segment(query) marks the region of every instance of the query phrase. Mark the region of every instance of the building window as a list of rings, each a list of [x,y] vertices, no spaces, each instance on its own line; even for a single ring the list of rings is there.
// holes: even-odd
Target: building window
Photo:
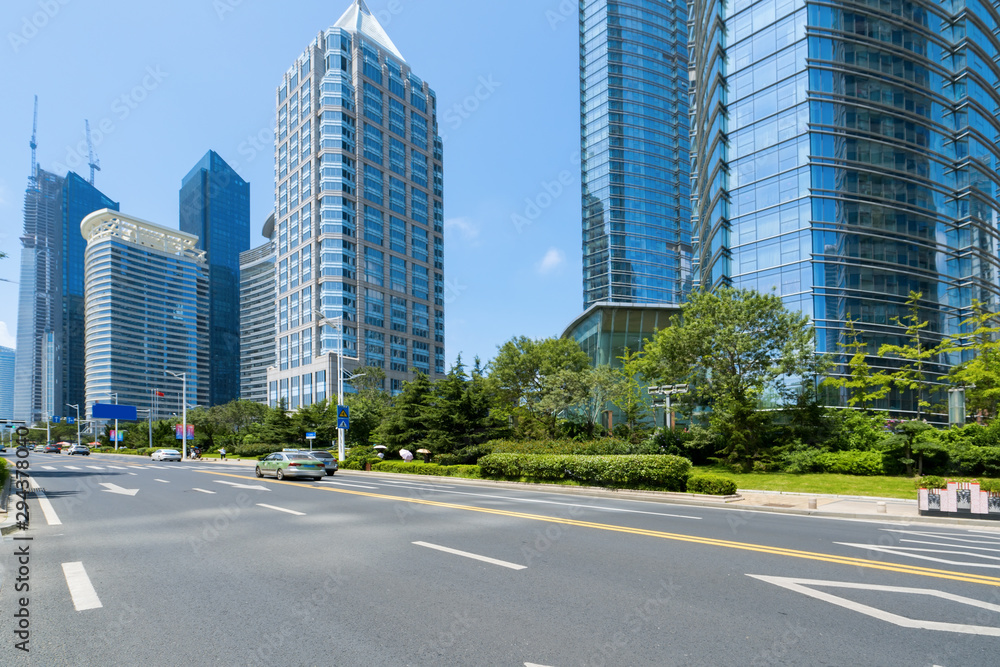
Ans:
[[[365,321],[368,325],[381,328],[384,328],[384,294],[377,290],[365,288],[366,306],[366,314]]]
[[[406,338],[395,336],[391,336],[391,361],[390,368],[394,371],[406,372],[408,370],[407,357]]]
[[[318,371],[315,373],[316,381],[316,401],[320,402],[326,399],[326,371]]]
[[[406,299],[397,297],[391,297],[391,330],[399,332],[406,333],[407,329],[407,304]]]
[[[381,246],[384,239],[384,221],[382,212],[371,206],[365,205],[364,212],[364,239],[370,243]]]
[[[412,335],[425,338],[429,337],[429,311],[428,306],[414,302],[412,305],[413,313]]]
[[[312,405],[312,374],[306,374],[302,376],[302,405],[305,406]]]
[[[406,264],[405,260],[394,256],[390,258],[390,288],[396,292],[406,293]]]
[[[290,368],[297,368],[299,365],[299,354],[300,350],[299,345],[299,333],[293,333],[290,337]]]
[[[390,249],[401,254],[406,254],[406,223],[401,219],[390,216]]]
[[[279,368],[283,371],[288,369],[289,352],[288,341],[288,336],[281,338],[279,342]]]
[[[379,286],[384,286],[384,256],[382,252],[366,246],[365,249],[365,278],[366,282]]]

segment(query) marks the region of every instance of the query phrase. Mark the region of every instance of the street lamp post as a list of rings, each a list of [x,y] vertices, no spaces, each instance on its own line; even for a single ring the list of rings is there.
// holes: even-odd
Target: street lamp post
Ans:
[[[321,326],[325,325],[334,327],[338,332],[337,361],[337,406],[343,405],[344,398],[343,393],[343,317],[329,319],[320,311],[316,310],[315,313],[318,317],[317,323]],[[338,461],[344,461],[345,457],[345,436],[344,429],[338,428]],[[339,413],[337,417],[339,422]]]
[[[77,436],[77,443],[78,447],[81,443],[80,432],[79,405],[78,404],[66,404],[67,407],[75,408],[76,412]]]
[[[166,373],[182,379],[182,404],[183,408],[182,413],[182,458],[187,459],[187,428],[186,415],[187,411],[186,394],[186,372],[179,373],[171,371],[166,371]]]

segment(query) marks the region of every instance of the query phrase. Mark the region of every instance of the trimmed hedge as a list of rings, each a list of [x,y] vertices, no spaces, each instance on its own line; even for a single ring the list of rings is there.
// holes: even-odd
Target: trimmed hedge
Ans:
[[[733,479],[719,475],[709,474],[692,474],[687,479],[687,491],[691,493],[698,493],[714,495],[732,495],[736,493],[737,489],[737,484]]]
[[[946,488],[949,482],[979,482],[981,491],[1000,493],[1000,479],[982,478],[954,477],[945,477],[928,475],[917,479],[915,483],[916,488],[941,489]]]
[[[570,479],[589,484],[616,487],[651,487],[671,491],[684,491],[691,466],[690,461],[682,457],[667,455],[598,456],[578,455],[539,455],[504,453],[495,453],[478,460],[483,478],[554,480]]]
[[[886,474],[883,465],[882,451],[866,451],[846,450],[835,452],[825,452],[815,457],[815,462],[822,472],[864,476],[880,476]]]
[[[254,457],[265,456],[271,453],[280,451],[284,448],[292,446],[285,444],[263,443],[249,443],[247,444],[241,444],[236,447],[234,452],[230,453],[233,455],[251,458]]]
[[[493,440],[478,446],[490,453],[500,453],[546,455],[623,455],[633,453],[630,449],[632,445],[624,440],[613,438],[602,438],[597,440],[581,441],[566,439],[514,441],[512,440]]]
[[[415,474],[442,476],[462,476],[461,473],[468,473],[477,466],[463,465],[446,466],[432,463],[395,461],[381,461],[372,466],[372,471],[381,472]]]

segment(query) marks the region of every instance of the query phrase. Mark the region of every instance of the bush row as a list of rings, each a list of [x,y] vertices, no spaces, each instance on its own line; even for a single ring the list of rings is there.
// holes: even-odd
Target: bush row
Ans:
[[[666,455],[599,456],[589,455],[534,455],[507,453],[494,453],[478,460],[483,478],[555,480],[571,479],[588,484],[615,487],[650,487],[672,491],[684,491],[691,462],[681,457]]]
[[[476,466],[457,465],[447,466],[432,463],[414,462],[407,463],[402,461],[381,461],[371,466],[373,471],[382,472],[416,474],[443,476],[469,476],[470,469],[476,468]]]
[[[245,443],[237,446],[232,454],[244,457],[254,457],[265,456],[271,453],[280,451],[284,448],[290,446],[285,444],[263,443]]]
[[[981,491],[1000,493],[1000,479],[982,478],[949,477],[935,476],[929,475],[917,479],[914,485],[918,488],[939,489],[945,488],[949,482],[968,482],[975,481],[979,483]]]
[[[736,493],[737,489],[737,485],[735,481],[730,478],[718,475],[710,474],[691,474],[687,479],[687,485],[686,490],[692,493],[696,493],[716,495],[732,495]]]

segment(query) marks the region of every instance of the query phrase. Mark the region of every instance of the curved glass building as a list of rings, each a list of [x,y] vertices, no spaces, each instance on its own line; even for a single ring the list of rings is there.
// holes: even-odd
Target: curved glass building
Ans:
[[[998,16],[995,4],[972,1],[937,2],[909,0],[823,3],[798,0],[695,0],[691,5],[692,213],[696,280],[704,288],[727,284],[780,294],[787,304],[814,317],[819,352],[839,353],[846,319],[853,319],[873,354],[882,343],[904,343],[903,329],[892,319],[905,317],[909,292],[922,292],[920,316],[930,344],[958,331],[975,298],[995,312],[1000,306],[1000,262],[997,243],[1000,121]],[[916,411],[915,397],[895,394],[878,406],[905,413]],[[938,357],[930,371],[940,373],[959,359]],[[873,356],[868,361],[875,367],[892,363]],[[845,396],[830,395],[830,402],[843,402]]]
[[[668,0],[593,0],[581,3],[580,17],[583,214],[583,278],[584,310],[598,302],[678,304],[690,280],[690,251],[691,247],[687,59],[687,4]]]

